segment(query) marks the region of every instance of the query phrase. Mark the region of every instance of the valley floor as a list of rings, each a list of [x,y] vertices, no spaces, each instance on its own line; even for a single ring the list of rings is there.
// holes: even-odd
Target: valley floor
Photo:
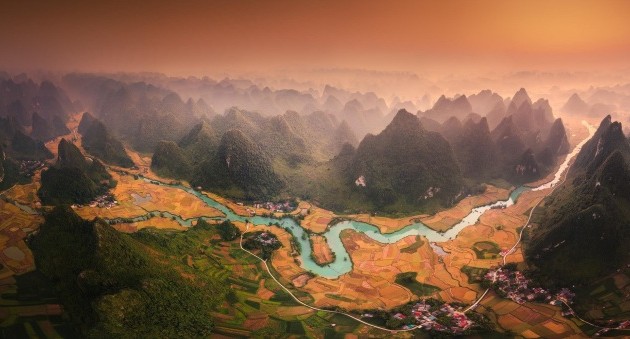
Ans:
[[[408,236],[393,243],[381,243],[360,232],[346,230],[341,233],[341,239],[352,263],[351,271],[334,279],[317,276],[303,268],[292,244],[292,235],[283,228],[267,225],[255,225],[255,229],[275,234],[283,245],[270,259],[270,269],[276,278],[307,304],[318,307],[339,307],[347,310],[388,309],[410,302],[430,297],[447,302],[474,303],[485,290],[472,277],[491,267],[500,265],[506,252],[517,242],[520,230],[527,221],[531,209],[550,192],[546,190],[524,192],[513,206],[486,211],[475,225],[466,227],[453,239],[433,245],[423,236]],[[226,243],[214,242],[205,253],[190,253],[186,262],[201,274],[225,277],[236,292],[236,299],[225,303],[215,314],[218,333],[232,336],[272,333],[319,336],[346,333],[357,335],[390,336],[385,333],[338,314],[332,314],[313,310],[298,304],[279,286],[273,281],[259,261],[241,250],[237,241]],[[16,186],[2,193],[0,203],[0,263],[0,327],[37,337],[68,333],[62,322],[62,308],[54,298],[40,295],[36,301],[22,301],[15,277],[36,270],[33,257],[25,242],[27,235],[37,230],[43,217],[18,206],[23,205],[36,209],[41,207],[36,192],[39,184],[37,175],[32,184]],[[123,219],[113,226],[121,232],[135,232],[143,228],[181,231],[194,224],[199,217],[214,219],[225,217],[223,213],[182,189],[156,183],[169,181],[150,172],[144,156],[131,152],[131,156],[138,168],[131,170],[111,167],[110,171],[118,183],[113,193],[118,202],[112,206],[85,205],[72,207],[83,218]],[[475,207],[506,199],[510,190],[489,186],[484,194],[465,198],[452,208],[432,215],[420,215],[397,219],[366,215],[339,216],[303,200],[291,213],[306,231],[314,234],[323,233],[339,218],[347,218],[375,225],[383,233],[392,233],[418,220],[436,231],[445,231],[457,223]],[[526,337],[560,338],[570,336],[585,336],[578,319],[562,317],[560,307],[533,303],[519,304],[490,292],[475,311],[485,315],[497,325],[498,330]],[[266,214],[281,218],[283,213],[242,205],[208,192],[203,193],[238,214],[247,217]],[[315,256],[323,266],[334,259],[334,254],[322,236],[312,235]],[[429,289],[425,294],[396,283],[397,276],[407,272],[416,272],[415,281]],[[505,257],[507,262],[520,264],[524,261],[521,245]],[[249,226],[243,222],[234,222],[243,233]]]

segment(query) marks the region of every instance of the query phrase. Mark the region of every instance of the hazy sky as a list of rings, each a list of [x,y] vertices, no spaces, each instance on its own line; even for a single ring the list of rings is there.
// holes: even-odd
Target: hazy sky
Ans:
[[[200,74],[223,71],[264,71],[268,69],[325,68],[345,67],[411,71],[553,69],[574,70],[625,67],[630,55],[630,1],[365,1],[228,1],[29,1],[21,0],[2,4],[0,12],[0,68],[117,71],[158,71],[174,74]]]

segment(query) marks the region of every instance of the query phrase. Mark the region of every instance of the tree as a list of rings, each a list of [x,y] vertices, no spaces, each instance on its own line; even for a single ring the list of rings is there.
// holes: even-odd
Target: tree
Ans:
[[[231,221],[227,220],[217,226],[217,229],[222,240],[225,241],[232,241],[239,237],[241,234],[240,230],[231,222]]]

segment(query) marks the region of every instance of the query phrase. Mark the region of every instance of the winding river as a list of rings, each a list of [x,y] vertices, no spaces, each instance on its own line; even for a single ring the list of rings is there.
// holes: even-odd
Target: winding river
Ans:
[[[397,231],[390,233],[381,233],[376,226],[366,223],[352,220],[339,222],[328,228],[326,232],[322,234],[326,239],[331,249],[335,254],[335,261],[325,266],[318,265],[311,257],[312,250],[308,235],[303,227],[291,218],[279,218],[257,216],[251,217],[240,216],[230,209],[202,193],[191,188],[180,185],[172,185],[145,178],[143,179],[149,182],[181,189],[196,196],[209,206],[221,211],[226,217],[206,218],[212,220],[227,220],[244,222],[247,220],[254,225],[262,225],[277,224],[292,234],[294,240],[300,244],[301,248],[300,255],[301,267],[319,276],[333,279],[351,271],[352,267],[352,261],[341,240],[340,233],[345,230],[352,230],[363,233],[372,239],[381,243],[394,243],[406,237],[419,235],[424,237],[430,242],[437,243],[447,241],[455,237],[466,227],[475,224],[485,212],[493,208],[502,207],[508,207],[514,204],[522,193],[531,190],[540,190],[552,187],[560,181],[570,162],[594,132],[594,127],[585,123],[583,124],[589,129],[589,136],[576,146],[559,167],[551,181],[536,187],[521,186],[513,190],[507,200],[492,203],[475,208],[458,223],[445,232],[438,232],[419,222],[411,224]],[[185,219],[167,212],[151,212],[146,215],[134,218],[134,221],[145,220],[153,216],[157,216],[161,213],[166,217],[172,218],[185,226],[191,226],[194,219]],[[109,222],[121,221],[119,219],[113,219]]]

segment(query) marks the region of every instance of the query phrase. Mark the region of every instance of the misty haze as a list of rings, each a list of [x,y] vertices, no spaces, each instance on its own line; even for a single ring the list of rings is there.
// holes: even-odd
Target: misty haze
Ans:
[[[508,338],[557,338],[622,337],[630,335],[630,142],[622,124],[630,123],[630,32],[627,20],[630,3],[623,1],[427,1],[255,2],[241,1],[27,2],[4,4],[0,16],[0,296],[0,338],[426,338],[441,337]]]

